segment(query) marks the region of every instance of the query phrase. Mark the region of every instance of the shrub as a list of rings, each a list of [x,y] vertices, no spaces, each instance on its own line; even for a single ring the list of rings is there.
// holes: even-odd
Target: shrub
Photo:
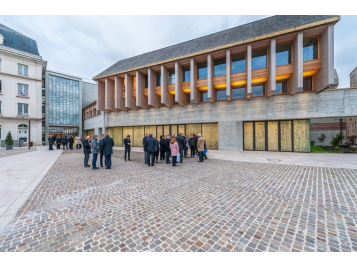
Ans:
[[[318,139],[320,143],[324,142],[326,138],[326,135],[322,133],[320,137]]]
[[[351,136],[347,137],[348,142],[352,145],[356,145],[357,137],[356,135]]]
[[[9,131],[6,137],[5,141],[5,145],[9,146],[14,144],[14,142],[12,138],[11,131]]]
[[[333,138],[330,143],[332,145],[330,146],[337,147],[342,143],[342,142],[344,138],[344,136],[342,132],[338,134],[334,137]]]
[[[315,142],[316,141],[312,141],[310,142],[311,146],[314,146]]]

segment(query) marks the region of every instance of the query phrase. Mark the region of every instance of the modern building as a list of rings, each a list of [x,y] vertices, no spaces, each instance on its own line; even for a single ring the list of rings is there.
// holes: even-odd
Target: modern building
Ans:
[[[46,69],[46,61],[43,60],[39,53],[36,41],[1,24],[0,25],[0,140],[4,140],[8,132],[11,131],[14,140],[21,140],[25,143],[32,142],[35,144],[41,144],[42,132],[42,97],[41,93],[42,85],[42,77]]]
[[[43,134],[47,137],[49,134],[58,135],[82,135],[82,107],[87,105],[96,99],[96,91],[97,87],[94,81],[55,71],[47,70],[44,77],[43,100],[43,112],[44,122],[42,130]]]
[[[310,151],[311,132],[310,127],[311,120],[325,120],[329,118],[342,118],[357,116],[357,90],[349,88],[345,89],[337,89],[334,67],[334,25],[340,20],[340,16],[328,15],[312,16],[274,16],[189,41],[119,61],[93,78],[97,83],[97,102],[93,103],[91,116],[84,120],[84,133],[96,133],[107,132],[114,138],[116,146],[122,146],[124,136],[131,134],[133,146],[141,146],[144,133],[149,132],[156,136],[163,134],[192,133],[202,133],[206,140],[208,148],[223,150],[259,150],[305,152]],[[97,116],[98,111],[104,111],[103,115]]]
[[[357,66],[350,74],[350,87],[357,87]]]

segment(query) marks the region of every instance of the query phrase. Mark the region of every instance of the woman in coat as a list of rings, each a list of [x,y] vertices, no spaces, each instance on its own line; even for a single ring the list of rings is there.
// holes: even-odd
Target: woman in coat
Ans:
[[[78,136],[76,136],[75,139],[76,148],[77,150],[80,149],[81,145],[82,145],[81,138]]]
[[[170,143],[170,147],[172,159],[172,166],[177,166],[176,163],[177,155],[179,151],[179,148],[176,138],[172,138],[172,139]]]

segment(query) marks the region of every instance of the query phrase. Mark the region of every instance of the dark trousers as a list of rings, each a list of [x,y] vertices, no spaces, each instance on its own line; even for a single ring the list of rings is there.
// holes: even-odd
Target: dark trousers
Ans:
[[[96,167],[97,157],[98,157],[98,153],[93,153],[92,166],[94,169]]]
[[[128,153],[128,160],[130,160],[130,150],[125,150],[125,161]]]
[[[203,154],[204,156],[203,152],[198,152],[199,157],[199,161],[202,162],[204,161]]]
[[[165,158],[165,151],[161,151],[160,154],[160,160],[164,160]]]
[[[102,150],[100,153],[100,166],[103,167],[103,158],[104,156]]]
[[[159,151],[155,151],[154,156],[155,156],[156,164],[158,161]]]
[[[148,152],[146,151],[144,151],[144,156],[145,164],[147,164],[148,160],[147,162],[148,156]]]
[[[180,163],[183,163],[183,150],[179,150],[180,156]]]
[[[57,143],[57,149],[60,149],[60,143]]]
[[[84,161],[84,166],[87,166],[88,164],[89,158],[89,154],[85,154]]]
[[[191,152],[191,157],[195,157],[195,146],[190,146]]]
[[[155,153],[153,152],[146,152],[147,154],[147,158],[146,163],[147,161],[148,166],[150,166],[150,157],[151,159],[151,165],[154,165],[155,157]]]
[[[188,147],[185,147],[184,151],[184,155],[186,159],[188,155]]]
[[[49,150],[53,150],[52,145],[52,143],[49,143]]]
[[[107,169],[111,169],[111,163],[112,165],[111,159],[111,155],[105,155],[105,164]]]
[[[76,144],[76,148],[77,150],[81,148],[80,147],[79,144]]]
[[[170,162],[170,152],[165,152],[166,158],[166,164],[169,164]]]
[[[65,148],[65,146],[68,151],[68,144],[66,143],[67,144],[63,144],[63,151]]]
[[[69,147],[72,151],[73,147],[73,143],[70,143],[69,146]]]
[[[176,164],[177,156],[172,156],[172,165],[175,166]]]

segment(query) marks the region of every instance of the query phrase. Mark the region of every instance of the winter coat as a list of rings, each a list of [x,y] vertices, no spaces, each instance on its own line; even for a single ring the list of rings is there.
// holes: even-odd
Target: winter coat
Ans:
[[[197,148],[198,152],[203,152],[204,150],[204,143],[205,141],[203,137],[201,137],[198,139]]]
[[[99,143],[96,139],[93,139],[91,143],[92,147],[92,150],[93,154],[98,154],[100,152]]]
[[[100,141],[103,141],[103,155],[109,155],[113,154],[113,150],[114,142],[112,138],[105,138]]]
[[[84,139],[83,142],[83,153],[86,154],[90,154],[91,152],[91,147],[88,140]]]
[[[185,139],[181,136],[177,136],[177,142],[180,150],[184,150],[185,146]]]
[[[171,156],[177,156],[177,155],[179,152],[179,147],[177,142],[176,142],[172,144],[170,142]]]
[[[154,152],[155,150],[155,141],[156,141],[153,137],[149,137],[144,140],[144,151],[150,152]]]
[[[126,138],[124,139],[125,151],[130,151],[131,149],[131,139]],[[130,142],[130,146],[129,144]]]
[[[81,139],[80,141],[80,137],[76,136],[78,137],[75,137],[75,144],[77,145],[82,144]]]

